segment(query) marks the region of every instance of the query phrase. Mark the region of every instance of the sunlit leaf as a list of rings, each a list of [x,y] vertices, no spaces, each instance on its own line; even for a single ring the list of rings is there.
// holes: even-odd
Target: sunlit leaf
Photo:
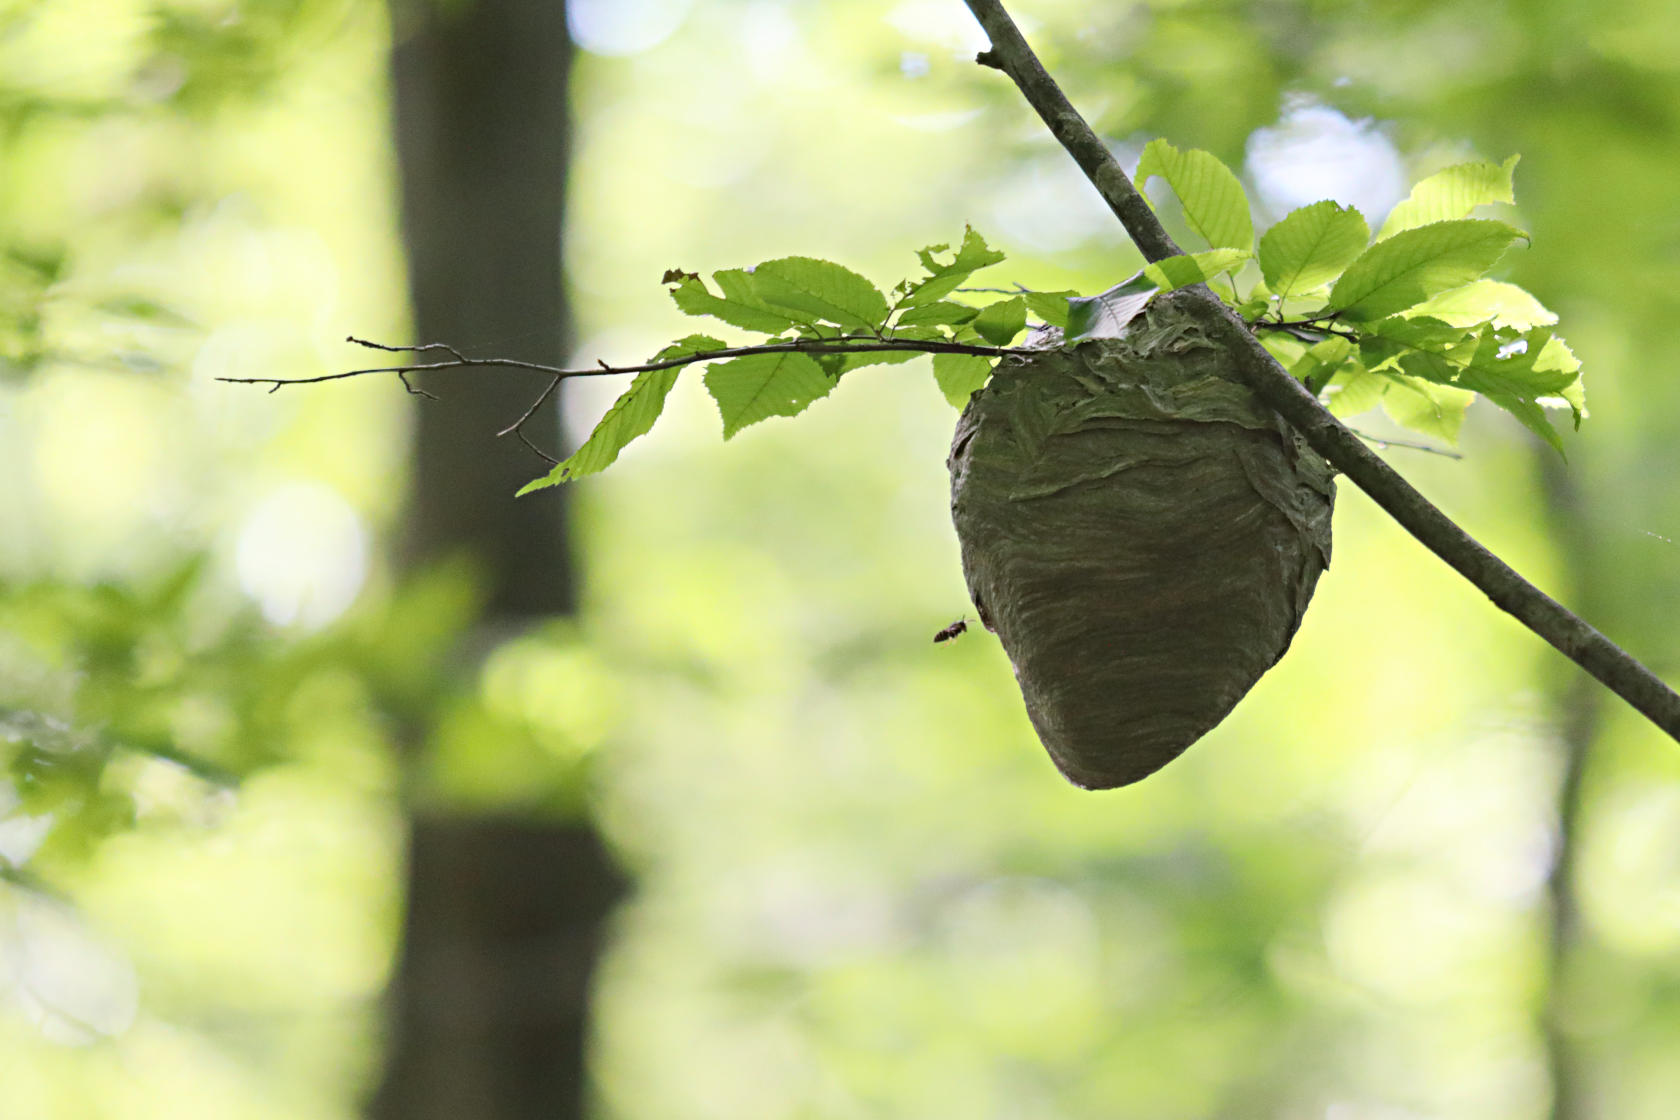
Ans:
[[[1525,329],[1535,326],[1556,324],[1558,317],[1524,289],[1514,284],[1488,279],[1482,279],[1434,296],[1410,309],[1407,314],[1430,316],[1458,326],[1471,327],[1490,320],[1497,325]]]
[[[971,395],[982,387],[990,376],[993,366],[993,359],[977,355],[951,354],[935,354],[933,362],[933,367],[935,379],[943,395],[954,407],[961,408],[966,406]]]
[[[743,428],[773,416],[794,416],[833,389],[834,382],[810,356],[796,352],[749,355],[710,365],[703,382],[717,403],[723,422],[725,440],[731,438]]]
[[[1398,424],[1414,431],[1438,438],[1450,444],[1456,444],[1468,406],[1474,400],[1475,394],[1452,386],[1436,384],[1399,374],[1387,374],[1382,376],[1386,383],[1381,399],[1384,411]]]
[[[1355,359],[1344,363],[1342,368],[1329,380],[1321,394],[1329,411],[1339,417],[1357,415],[1376,407],[1381,403],[1388,383],[1383,376],[1369,372]]]
[[[1250,258],[1251,254],[1244,250],[1221,248],[1199,252],[1194,254],[1172,256],[1146,266],[1142,273],[1163,292],[1209,281],[1223,273],[1228,272]]]
[[[998,301],[983,308],[972,323],[973,329],[994,346],[1006,346],[1025,328],[1027,307],[1024,297],[1017,296]]]
[[[1237,177],[1211,153],[1195,149],[1180,151],[1165,140],[1155,139],[1144,148],[1134,179],[1141,191],[1151,177],[1158,175],[1165,179],[1180,201],[1187,223],[1214,248],[1225,247],[1246,250],[1253,249],[1253,227],[1247,197]]]
[[[929,274],[926,278],[907,285],[907,293],[899,304],[904,307],[914,307],[940,300],[967,281],[974,272],[1004,260],[1004,254],[989,247],[982,236],[969,227],[965,227],[963,242],[950,261],[941,263],[937,255],[947,250],[947,245],[932,246],[918,251],[918,257]]]
[[[678,308],[690,315],[714,317],[735,326],[768,334],[777,334],[792,328],[794,321],[788,314],[770,309],[757,294],[752,274],[740,270],[724,270],[713,274],[722,295],[713,294],[699,277],[693,274],[667,273],[674,285],[671,294]]]
[[[1025,294],[1029,310],[1047,324],[1060,329],[1066,327],[1068,320],[1068,301],[1077,297],[1077,292],[1070,290],[1049,292],[1029,292]]]
[[[1369,241],[1369,229],[1360,211],[1326,200],[1293,211],[1268,230],[1260,239],[1258,260],[1267,285],[1274,294],[1284,298],[1319,287],[1333,280],[1363,252]]]
[[[1506,223],[1489,220],[1465,219],[1440,222],[1403,232],[1366,250],[1335,282],[1327,306],[1352,322],[1383,318],[1416,305],[1437,294],[1477,280],[1497,262],[1510,243],[1526,235]]]
[[[1481,204],[1513,202],[1513,175],[1519,156],[1513,155],[1501,165],[1488,162],[1471,162],[1450,167],[1425,178],[1414,186],[1409,196],[1391,211],[1378,235],[1379,242],[1400,232],[1429,224],[1468,217]]]
[[[808,257],[792,256],[764,262],[750,271],[757,296],[768,308],[804,319],[818,319],[852,330],[870,330],[880,326],[889,312],[884,295],[868,280],[858,273],[832,262]]]
[[[1290,374],[1310,387],[1324,386],[1344,364],[1354,350],[1353,342],[1343,337],[1330,337],[1316,343],[1307,349],[1290,367]]]
[[[569,457],[557,465],[546,475],[525,485],[517,493],[521,495],[601,471],[613,463],[628,443],[649,431],[663,410],[665,402],[681,371],[681,367],[639,373],[597,424],[586,441]],[[690,335],[660,351],[652,360],[659,361],[725,348],[724,342],[710,336]]]
[[[978,308],[950,301],[938,301],[908,308],[898,316],[897,325],[902,326],[959,325],[972,321],[979,312]]]

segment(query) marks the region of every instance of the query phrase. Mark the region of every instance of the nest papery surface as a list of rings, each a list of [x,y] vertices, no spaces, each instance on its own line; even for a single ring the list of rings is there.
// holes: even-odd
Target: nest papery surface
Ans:
[[[959,419],[950,457],[953,513],[969,590],[984,625],[996,631],[1013,664],[1031,721],[1055,763],[1072,782],[1088,788],[1110,788],[1137,781],[1168,763],[1220,721],[1287,649],[1330,556],[1334,480],[1330,466],[1243,386],[1226,377],[1224,356],[1170,295],[1156,299],[1119,339],[1095,340],[1006,359]]]

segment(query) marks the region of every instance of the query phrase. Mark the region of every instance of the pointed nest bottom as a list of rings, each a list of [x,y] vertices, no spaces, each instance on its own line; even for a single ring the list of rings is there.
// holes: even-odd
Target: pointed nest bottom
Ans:
[[[1032,723],[1060,771],[1079,787],[1111,788],[1135,782],[1164,766],[1220,721],[1287,649],[1330,556],[1334,472],[1293,429],[1228,374],[1229,363],[1180,299],[1159,297],[1117,337],[1005,359],[959,419],[950,455],[952,510],[969,591],[983,623],[997,633],[1013,665]]]

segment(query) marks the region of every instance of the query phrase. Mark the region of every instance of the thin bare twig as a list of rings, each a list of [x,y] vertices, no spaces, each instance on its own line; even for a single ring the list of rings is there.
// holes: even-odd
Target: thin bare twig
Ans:
[[[444,342],[403,345],[386,344],[349,336],[346,341],[374,350],[396,353],[446,353],[447,360],[403,366],[371,367],[301,378],[249,378],[217,377],[218,382],[267,385],[271,394],[286,386],[313,384],[384,373],[395,374],[408,393],[436,400],[437,396],[409,382],[409,375],[416,372],[487,367],[533,371],[551,375],[547,385],[515,421],[496,433],[498,437],[514,436],[551,466],[561,461],[535,445],[525,434],[524,427],[566,378],[652,372],[715,360],[772,353],[841,354],[877,352],[907,352],[971,355],[995,358],[1031,352],[1023,349],[929,340],[885,339],[873,334],[866,336],[844,336],[833,339],[805,339],[716,349],[634,365],[614,366],[600,360],[595,367],[568,369],[507,358],[472,358]]]
[[[1412,535],[1505,610],[1618,694],[1669,736],[1680,743],[1680,696],[1643,664],[1522,577],[1434,506],[1335,418],[1271,356],[1245,322],[1202,285],[1186,289],[1211,337],[1231,356],[1234,373],[1270,407],[1299,430],[1310,445],[1364,491]],[[1086,174],[1149,261],[1180,253],[1132,182],[1040,63],[999,0],[964,0],[993,45],[976,60],[1006,74]]]

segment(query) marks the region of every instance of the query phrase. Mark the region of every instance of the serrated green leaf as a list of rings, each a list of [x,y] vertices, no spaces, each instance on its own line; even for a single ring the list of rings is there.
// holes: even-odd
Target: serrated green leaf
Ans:
[[[1552,425],[1539,404],[1532,399],[1494,391],[1483,394],[1493,403],[1510,413],[1532,431],[1538,435],[1561,456],[1566,457],[1560,435]]]
[[[1006,346],[1025,328],[1027,307],[1024,297],[1016,296],[995,302],[982,309],[972,323],[973,328],[992,345]]]
[[[1258,259],[1266,283],[1271,292],[1283,298],[1320,287],[1336,278],[1365,250],[1370,238],[1368,225],[1358,210],[1326,200],[1293,211],[1269,229],[1260,239]]]
[[[970,396],[984,385],[992,372],[993,360],[980,355],[948,354],[935,354],[933,361],[933,369],[936,382],[946,399],[955,407],[959,409],[966,407]]]
[[[1027,292],[1025,296],[1030,312],[1049,325],[1061,329],[1066,327],[1068,320],[1068,301],[1073,298],[1077,298],[1078,293],[1071,290],[1049,292]]]
[[[938,301],[906,309],[898,318],[897,325],[901,327],[943,325],[960,325],[974,319],[980,313],[978,308],[950,301]]]
[[[1481,204],[1513,202],[1513,173],[1520,156],[1513,155],[1501,165],[1480,161],[1452,166],[1425,178],[1414,186],[1409,196],[1391,211],[1378,235],[1377,241],[1383,241],[1402,231],[1444,221],[1466,218]]]
[[[1488,279],[1482,279],[1434,296],[1409,310],[1407,315],[1427,315],[1458,326],[1471,327],[1490,321],[1497,326],[1508,326],[1521,330],[1536,326],[1556,324],[1558,317],[1524,289],[1514,284]]]
[[[796,352],[749,355],[711,365],[705,374],[704,383],[719,407],[726,441],[745,427],[771,417],[796,415],[832,390],[835,383],[809,355]]]
[[[920,281],[907,283],[906,294],[900,301],[900,307],[915,307],[940,300],[967,281],[974,272],[1004,260],[1006,255],[990,248],[982,237],[970,227],[965,227],[963,243],[949,262],[940,262],[936,256],[948,249],[945,245],[932,246],[918,251],[918,256],[929,275]]]
[[[756,293],[765,305],[776,311],[785,311],[800,319],[825,321],[850,330],[873,330],[881,326],[888,314],[888,307],[884,296],[867,278],[834,262],[807,257],[794,256],[767,261],[751,269]]]
[[[1176,255],[1147,265],[1142,274],[1156,284],[1160,291],[1165,292],[1208,281],[1236,267],[1252,255],[1243,249],[1219,248],[1186,255]]]
[[[1180,151],[1165,140],[1155,139],[1145,147],[1135,174],[1136,184],[1141,191],[1151,177],[1158,175],[1165,179],[1180,201],[1188,224],[1214,248],[1233,248],[1247,251],[1253,248],[1253,226],[1247,198],[1238,178],[1211,153],[1196,149]]]
[[[784,313],[772,310],[757,295],[752,276],[741,270],[724,270],[713,274],[722,294],[714,295],[699,277],[691,274],[679,275],[671,294],[676,305],[687,314],[697,316],[712,316],[737,327],[769,334],[777,334],[793,327],[793,319]]]
[[[525,485],[517,492],[517,496],[599,472],[612,464],[627,444],[649,431],[660,414],[681,370],[674,367],[639,373],[597,424],[586,441],[570,456],[557,465],[546,475]],[[688,336],[661,350],[652,360],[656,362],[725,348],[726,343],[714,337],[696,334]]]
[[[1089,339],[1118,338],[1133,318],[1142,311],[1159,289],[1155,282],[1142,272],[1096,296],[1069,298],[1064,343],[1070,345]]]
[[[1383,410],[1398,424],[1414,431],[1441,439],[1452,445],[1456,445],[1465,414],[1476,394],[1452,386],[1435,384],[1398,374],[1382,375],[1386,383],[1382,397]]]
[[[1491,269],[1511,243],[1525,234],[1504,222],[1477,219],[1440,222],[1402,232],[1367,249],[1335,282],[1327,305],[1330,310],[1339,311],[1344,319],[1357,322],[1383,318],[1414,306],[1439,293],[1467,284]]]

